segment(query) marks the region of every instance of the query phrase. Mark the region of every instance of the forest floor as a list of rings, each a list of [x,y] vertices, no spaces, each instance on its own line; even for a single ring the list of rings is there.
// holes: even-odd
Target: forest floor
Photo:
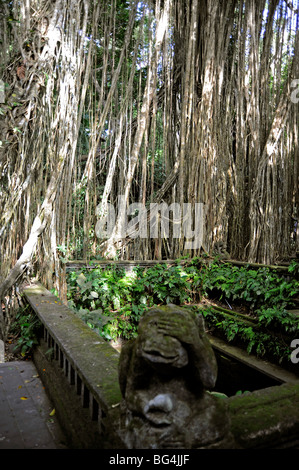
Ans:
[[[5,362],[20,361],[24,361],[29,359],[31,358],[27,356],[23,356],[20,351],[20,348],[17,347],[16,340],[17,339],[14,335],[10,334],[8,337],[7,341],[5,344]]]

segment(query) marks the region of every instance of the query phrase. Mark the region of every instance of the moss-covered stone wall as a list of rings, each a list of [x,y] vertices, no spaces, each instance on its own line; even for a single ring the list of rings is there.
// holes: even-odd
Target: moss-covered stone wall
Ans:
[[[46,388],[56,407],[64,429],[70,437],[70,445],[77,448],[124,448],[125,446],[121,438],[119,413],[121,398],[118,376],[119,353],[87,326],[53,295],[40,284],[24,289],[25,298],[40,319],[44,329],[44,336],[34,355],[36,364]],[[288,383],[225,399],[228,405],[231,430],[234,437],[234,448],[248,449],[261,448],[299,448],[299,385]]]

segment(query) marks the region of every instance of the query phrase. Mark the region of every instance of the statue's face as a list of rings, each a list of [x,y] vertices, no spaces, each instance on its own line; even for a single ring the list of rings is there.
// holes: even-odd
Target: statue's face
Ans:
[[[185,367],[188,363],[188,354],[180,340],[168,334],[161,332],[161,328],[159,322],[159,315],[155,315],[144,321],[140,332],[138,352],[145,360],[157,370],[165,371]],[[171,327],[171,317],[169,320],[170,325]]]

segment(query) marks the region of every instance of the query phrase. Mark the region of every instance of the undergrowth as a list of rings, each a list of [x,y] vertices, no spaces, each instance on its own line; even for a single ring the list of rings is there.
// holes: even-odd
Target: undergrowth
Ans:
[[[11,335],[13,335],[15,342],[15,351],[19,350],[22,357],[26,357],[30,352],[34,345],[38,344],[38,334],[41,324],[34,312],[30,308],[28,304],[27,306],[20,308],[17,313],[14,321],[11,326],[10,331]]]
[[[181,264],[179,259],[173,267],[161,264],[145,269],[135,268],[130,272],[111,266],[105,269],[88,267],[79,272],[75,271],[68,274],[68,303],[70,308],[101,336],[109,340],[119,338],[129,339],[136,336],[139,319],[148,308],[158,305],[170,303],[188,306],[199,304],[203,298],[211,298],[234,305],[241,304],[247,308],[247,312],[255,321],[256,327],[249,326],[238,318],[226,318],[224,314],[210,307],[200,310],[205,317],[207,328],[218,331],[229,341],[242,341],[249,352],[262,356],[269,353],[280,361],[290,356],[289,342],[284,337],[293,337],[299,333],[299,321],[287,310],[293,306],[293,300],[298,294],[298,279],[290,277],[285,278],[267,268],[251,269],[247,266],[237,267],[220,261],[201,258],[195,258]],[[292,263],[289,269],[291,274],[298,268]]]

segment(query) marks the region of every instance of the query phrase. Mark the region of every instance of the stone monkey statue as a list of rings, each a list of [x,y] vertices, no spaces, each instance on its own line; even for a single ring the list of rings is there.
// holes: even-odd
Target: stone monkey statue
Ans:
[[[150,309],[140,320],[137,338],[127,343],[122,349],[119,364],[119,383],[124,400],[122,406],[124,433],[129,448],[188,448],[217,447],[229,434],[226,410],[223,400],[214,397],[205,391],[214,387],[217,376],[217,363],[211,346],[205,333],[202,315],[195,315],[192,311],[172,305]]]

